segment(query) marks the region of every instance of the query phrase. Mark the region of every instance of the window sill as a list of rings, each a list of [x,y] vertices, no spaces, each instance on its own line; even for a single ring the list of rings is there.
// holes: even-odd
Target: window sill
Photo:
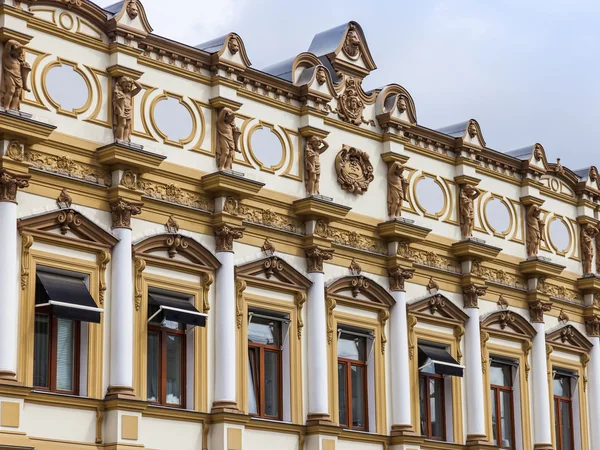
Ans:
[[[42,404],[50,406],[65,407],[73,408],[74,407],[85,409],[97,409],[103,401],[102,399],[97,399],[76,395],[60,393],[33,389],[30,394],[26,397],[25,401],[31,403]]]
[[[300,424],[295,424],[291,422],[287,421],[262,418],[258,417],[251,417],[250,421],[246,425],[247,428],[251,428],[255,429],[276,431],[294,433],[298,433],[298,430],[303,428],[305,426]]]

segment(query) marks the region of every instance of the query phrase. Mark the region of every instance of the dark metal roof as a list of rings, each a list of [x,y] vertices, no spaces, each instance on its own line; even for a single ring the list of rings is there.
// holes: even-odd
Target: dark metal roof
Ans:
[[[314,54],[318,57],[320,57],[334,52],[340,43],[349,24],[345,23],[315,35],[308,51]],[[362,30],[360,30],[360,31],[362,35]]]
[[[208,53],[215,53],[221,49],[224,44],[228,34],[215,38],[211,40],[194,46],[196,48],[204,51]]]
[[[104,8],[103,9],[113,15],[119,13],[122,9],[125,2],[126,1],[121,1],[116,3],[115,3]]]
[[[444,127],[434,130],[436,131],[456,138],[464,136],[468,126],[469,121],[466,121]]]
[[[513,150],[505,152],[505,154],[521,160],[526,160],[530,158],[534,151],[535,147],[535,145],[531,145],[529,146],[528,146]]]
[[[579,178],[584,179],[589,177],[589,172],[591,168],[591,166],[589,167],[584,168],[573,170],[573,171]]]
[[[292,57],[285,60],[273,64],[261,69],[261,71],[277,77],[292,82],[292,69],[294,61],[297,57]]]

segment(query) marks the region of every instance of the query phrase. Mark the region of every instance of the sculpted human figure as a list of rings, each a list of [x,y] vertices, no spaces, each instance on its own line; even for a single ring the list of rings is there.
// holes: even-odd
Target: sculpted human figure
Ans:
[[[7,109],[18,110],[20,109],[21,98],[23,89],[28,92],[31,91],[27,85],[28,77],[31,69],[25,58],[25,54],[23,45],[15,40],[11,39],[6,42],[3,50],[2,61],[2,78],[0,86],[1,102],[1,106]]]
[[[582,229],[581,236],[582,243],[581,244],[581,254],[582,258],[583,274],[593,273],[592,268],[592,264],[594,253],[593,245],[595,237],[599,234],[599,230],[591,225],[587,225]]]
[[[466,239],[471,238],[474,226],[474,200],[479,197],[481,193],[477,188],[470,184],[466,184],[461,190],[459,201],[460,215],[460,219],[462,239]]]
[[[542,211],[540,207],[534,204],[528,208],[526,216],[526,248],[528,257],[536,257],[538,253],[541,239],[541,230],[543,229],[544,223],[540,217]]]
[[[217,121],[217,133],[218,135],[216,153],[216,159],[218,170],[232,170],[232,166],[235,152],[241,153],[238,147],[238,140],[241,133],[239,129],[235,124],[235,114],[230,108],[224,107],[219,113]]]
[[[132,129],[132,98],[143,89],[140,83],[127,76],[122,76],[117,79],[114,87],[113,100],[113,129],[115,139],[129,142]]]
[[[406,200],[406,196],[408,185],[408,180],[403,175],[404,167],[400,162],[396,161],[388,168],[388,213],[390,217],[397,217],[401,216],[403,200]]]
[[[305,166],[306,178],[305,183],[308,196],[319,194],[319,185],[321,169],[320,162],[320,155],[328,149],[329,145],[325,140],[316,136],[312,136],[307,139],[305,150]]]

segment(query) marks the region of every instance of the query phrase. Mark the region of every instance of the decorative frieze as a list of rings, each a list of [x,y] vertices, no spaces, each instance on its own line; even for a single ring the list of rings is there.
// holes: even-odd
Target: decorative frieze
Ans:
[[[369,252],[385,255],[387,254],[387,247],[383,241],[379,239],[364,236],[353,230],[351,231],[330,227],[322,221],[318,221],[315,227],[315,233],[316,235],[330,239],[336,244],[358,249]]]
[[[413,278],[414,274],[414,269],[405,269],[399,266],[388,269],[389,281],[389,287],[391,291],[404,291],[404,285],[406,280]]]
[[[530,316],[531,322],[536,323],[544,323],[544,312],[548,312],[551,310],[552,304],[548,302],[538,301],[530,302],[529,305]]]
[[[264,209],[245,205],[239,205],[237,209],[237,215],[242,217],[245,221],[277,229],[284,231],[303,235],[305,230],[303,222],[297,219],[277,213],[268,208]]]
[[[485,295],[487,291],[487,287],[482,286],[478,286],[474,284],[470,284],[463,287],[463,300],[465,309],[470,308],[478,308],[478,301],[479,297]]]
[[[29,187],[29,176],[13,174],[5,170],[0,170],[0,202],[16,202],[16,198],[18,189]]]
[[[488,281],[507,286],[525,290],[527,287],[524,279],[515,274],[508,273],[502,269],[498,269],[482,266],[480,261],[476,260],[472,264],[472,273],[477,276],[484,278]]]
[[[571,302],[581,304],[583,303],[583,298],[579,291],[569,289],[563,286],[556,285],[546,282],[545,277],[539,277],[537,285],[537,290],[554,298]]]
[[[137,202],[131,202],[120,198],[110,204],[112,219],[112,228],[131,228],[131,217],[140,214],[143,203]]]
[[[58,174],[71,178],[84,181],[89,182],[103,186],[112,186],[112,181],[110,173],[98,167],[92,165],[79,162],[74,160],[68,156],[59,156],[46,154],[29,150],[25,155],[25,159],[32,164],[32,167],[46,172]]]
[[[159,183],[147,180],[138,180],[137,186],[145,195],[154,199],[160,200],[196,209],[210,212],[214,212],[214,202],[206,197],[199,194],[181,188],[175,184],[167,184]]]
[[[215,227],[214,231],[216,242],[216,252],[233,252],[233,242],[235,239],[239,239],[243,237],[244,227],[238,227],[225,224],[222,224]]]
[[[323,261],[333,260],[333,255],[334,249],[329,249],[321,248],[317,246],[313,246],[305,249],[306,258],[307,262],[307,271],[310,273],[323,272]]]
[[[413,248],[409,246],[408,242],[402,240],[399,244],[397,254],[405,258],[413,260],[417,264],[418,264],[437,269],[454,273],[461,273],[461,267],[459,262],[455,259],[451,257],[443,255],[440,255],[432,251]]]

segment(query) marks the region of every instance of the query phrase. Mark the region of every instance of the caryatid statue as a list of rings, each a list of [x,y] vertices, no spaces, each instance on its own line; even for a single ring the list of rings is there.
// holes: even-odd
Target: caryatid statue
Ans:
[[[542,230],[544,226],[544,222],[540,218],[542,210],[538,205],[533,204],[527,209],[526,220],[526,248],[528,257],[536,257],[539,250]]]
[[[395,161],[390,166],[388,170],[388,196],[387,200],[389,216],[393,218],[401,216],[402,205],[404,200],[407,200],[408,180],[403,175],[405,168],[399,161]]]
[[[583,270],[583,275],[593,273],[592,266],[594,254],[594,238],[599,234],[599,229],[589,224],[582,228],[581,235],[581,254]]]
[[[27,84],[28,80],[28,76],[31,70],[30,65],[26,62],[24,48],[22,44],[15,40],[9,39],[4,46],[2,58],[2,77],[0,85],[1,102],[1,106],[7,109],[15,110],[19,110],[23,90],[30,92],[30,89]]]
[[[474,226],[474,200],[479,197],[481,193],[479,189],[470,184],[465,184],[461,190],[459,200],[460,222],[462,239],[467,239],[473,236],[472,235]]]
[[[143,89],[140,83],[127,76],[120,76],[115,83],[113,97],[113,126],[114,136],[116,140],[131,142],[131,132],[133,127],[132,122],[132,98]]]
[[[224,107],[219,113],[217,121],[217,134],[216,161],[218,170],[232,170],[233,161],[235,152],[241,153],[241,151],[238,147],[238,140],[241,134],[240,130],[235,124],[235,114],[229,107]]]
[[[320,155],[328,149],[329,145],[325,140],[317,136],[311,136],[306,140],[305,151],[305,182],[307,194],[309,196],[319,194],[319,186],[321,170],[320,159]]]

